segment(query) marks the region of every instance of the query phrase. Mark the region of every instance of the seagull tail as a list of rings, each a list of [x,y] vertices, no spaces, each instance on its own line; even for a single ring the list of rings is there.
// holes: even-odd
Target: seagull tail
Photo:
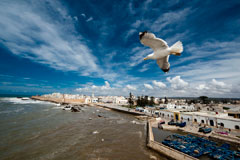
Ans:
[[[181,54],[182,51],[183,53],[183,49],[182,42],[180,41],[178,41],[170,47],[171,53],[172,54],[178,56],[182,55]]]

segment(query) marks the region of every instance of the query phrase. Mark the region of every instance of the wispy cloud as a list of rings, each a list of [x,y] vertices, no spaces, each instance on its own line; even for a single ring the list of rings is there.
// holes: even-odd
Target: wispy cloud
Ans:
[[[93,17],[89,17],[86,21],[87,22],[89,22],[93,20]]]
[[[166,33],[170,30],[166,29],[169,25],[175,25],[179,23],[182,23],[186,18],[189,13],[190,15],[191,9],[189,8],[184,8],[184,9],[176,11],[173,11],[167,12],[158,17],[152,24],[149,24],[151,29],[153,32],[157,32],[162,31],[163,34],[163,29],[165,29],[165,33]]]
[[[43,2],[36,3],[25,3],[24,1],[10,2],[2,1],[0,7],[0,25],[2,29],[0,33],[0,42],[4,45],[13,53],[17,55],[48,66],[57,70],[66,71],[74,71],[86,76],[92,75],[95,71],[97,73],[101,72],[101,68],[97,64],[97,58],[92,54],[91,49],[87,46],[86,41],[81,35],[77,34],[74,25],[73,18],[68,14],[66,9],[58,2],[52,2],[47,5]]]
[[[144,84],[144,87],[148,89],[153,89],[152,85],[148,84]]]

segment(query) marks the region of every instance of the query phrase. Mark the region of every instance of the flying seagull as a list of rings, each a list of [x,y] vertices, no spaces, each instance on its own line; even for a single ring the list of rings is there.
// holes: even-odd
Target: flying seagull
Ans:
[[[154,52],[143,59],[146,60],[151,59],[156,60],[158,65],[164,72],[168,72],[170,69],[169,57],[172,53],[172,55],[180,56],[183,51],[183,49],[182,42],[180,41],[177,42],[170,47],[168,45],[165,41],[161,39],[156,37],[154,34],[147,31],[145,31],[139,33],[140,42],[144,45],[149,47],[153,49]]]

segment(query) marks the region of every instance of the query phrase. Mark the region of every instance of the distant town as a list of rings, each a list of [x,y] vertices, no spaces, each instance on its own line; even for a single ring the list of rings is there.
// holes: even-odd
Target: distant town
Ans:
[[[77,94],[69,94],[54,93],[50,94],[47,94],[40,96],[42,99],[52,101],[58,103],[65,104],[109,104],[134,109],[146,114],[151,114],[155,116],[159,116],[171,118],[175,120],[180,120],[190,122],[194,122],[207,125],[224,128],[233,129],[239,130],[240,124],[240,100],[236,99],[213,98],[209,98],[205,96],[201,96],[197,98],[166,98],[168,97],[161,98],[145,96],[139,96],[137,97],[130,93],[128,97],[120,96],[96,96],[93,94],[89,96]]]

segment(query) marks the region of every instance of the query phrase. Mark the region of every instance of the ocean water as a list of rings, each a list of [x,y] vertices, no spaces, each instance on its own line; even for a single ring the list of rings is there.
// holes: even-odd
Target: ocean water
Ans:
[[[101,108],[84,106],[81,112],[75,113],[62,110],[62,107],[52,103],[30,100],[22,100],[18,98],[10,97],[12,98],[0,98],[0,160],[22,160],[37,159],[44,160],[48,159],[59,160],[79,160],[130,160],[167,159],[156,153],[150,150],[146,146],[146,126],[145,122],[137,120],[134,116]],[[102,117],[98,117],[99,113]]]

